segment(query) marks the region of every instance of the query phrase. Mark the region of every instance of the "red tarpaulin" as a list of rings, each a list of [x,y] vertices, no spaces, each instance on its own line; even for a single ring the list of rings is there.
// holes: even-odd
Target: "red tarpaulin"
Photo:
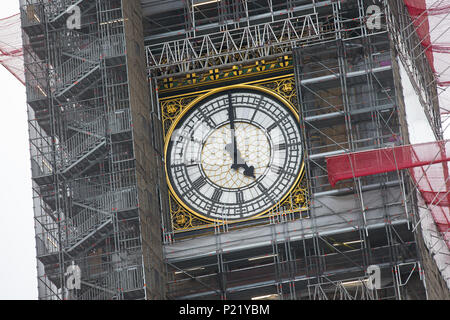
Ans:
[[[418,167],[410,169],[411,175],[417,186],[425,202],[430,210],[438,230],[440,231],[449,249],[450,249],[450,191],[450,183],[448,165],[447,161],[439,164],[434,164],[429,167]]]
[[[25,84],[23,57],[20,14],[16,14],[6,18],[0,19],[0,64],[2,65],[10,72],[23,84]]]
[[[437,163],[450,160],[450,140],[437,142],[427,143],[372,150],[346,154],[327,158],[328,175],[331,185],[334,186],[338,181],[358,177],[393,171],[426,165],[432,163]]]
[[[449,248],[450,248],[450,234],[449,230],[450,224],[450,183],[448,165],[447,161],[450,161],[450,140],[427,143],[372,150],[352,153],[330,157],[326,158],[329,182],[333,187],[338,181],[404,169],[409,169],[413,179],[429,208],[436,224],[439,230],[442,234]]]
[[[421,41],[422,49],[425,53],[431,67],[437,78],[437,84],[441,86],[450,86],[450,62],[449,58],[450,50],[450,39],[449,22],[450,4],[450,0],[403,0],[410,15],[417,34]]]

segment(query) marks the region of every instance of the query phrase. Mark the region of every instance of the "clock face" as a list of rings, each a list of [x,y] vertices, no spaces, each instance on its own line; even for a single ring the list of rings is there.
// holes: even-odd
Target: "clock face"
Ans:
[[[169,133],[172,137],[166,144],[166,168],[169,185],[175,196],[190,212],[211,220],[237,220],[246,219],[263,214],[275,206],[286,197],[300,178],[302,167],[301,136],[296,115],[288,103],[264,89],[245,86],[235,86],[225,90],[221,89],[195,101],[182,114]]]

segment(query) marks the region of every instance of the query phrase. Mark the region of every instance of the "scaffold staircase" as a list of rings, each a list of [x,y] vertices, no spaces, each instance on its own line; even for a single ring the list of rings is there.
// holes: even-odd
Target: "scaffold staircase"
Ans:
[[[94,300],[98,299],[103,300],[115,300],[119,298],[119,294],[130,296],[130,297],[136,294],[136,290],[141,290],[143,286],[143,268],[135,261],[133,262],[134,257],[128,261],[129,256],[128,251],[120,251],[113,254],[118,258],[114,261],[111,261],[107,268],[97,275],[92,274],[87,281],[82,281],[83,286],[85,289],[77,298],[79,300]],[[134,235],[129,235],[125,232],[121,232],[120,235],[125,242],[133,241],[132,236]],[[135,258],[139,257],[139,254],[135,256]],[[128,257],[124,259],[122,256]]]
[[[102,131],[104,132],[105,128],[103,119],[104,119],[102,110],[82,110],[72,114],[68,117],[66,117],[67,121],[67,128],[77,132],[81,132],[81,133],[98,135]]]
[[[91,243],[96,241],[103,236],[107,235],[108,231],[104,228],[113,221],[114,213],[115,192],[111,191],[105,191],[99,194],[98,189],[91,185],[83,184],[79,184],[78,187],[85,189],[79,194],[92,193],[91,198],[74,196],[73,201],[74,208],[78,208],[81,210],[72,217],[65,220],[65,225],[67,229],[67,239],[65,246],[67,252],[71,252],[77,248],[83,249]]]
[[[105,118],[101,115],[91,121],[86,122],[74,120],[70,123],[70,127],[75,133],[61,145],[61,157],[60,170],[63,175],[73,174],[82,170],[92,162],[96,160],[106,150],[105,123]]]
[[[80,300],[114,300],[118,299],[119,291],[126,295],[133,295],[133,292],[142,288],[143,284],[143,271],[141,267],[137,265],[122,265],[124,262],[119,262],[111,266],[115,269],[114,270],[110,270],[102,277],[88,281],[90,282],[83,281],[82,283],[88,288],[80,294],[77,299]]]
[[[90,287],[90,288],[83,292],[78,298],[78,300],[117,300],[117,296],[110,291],[103,288],[95,287]]]
[[[66,225],[68,230],[67,243],[67,251],[70,252],[77,247],[84,243],[87,239],[92,237],[95,241],[98,235],[96,234],[112,221],[112,214],[107,209],[108,196],[93,202],[90,206],[79,203],[76,204],[83,208],[75,217],[66,219]]]
[[[131,187],[113,191],[106,191],[99,195],[94,195],[97,192],[94,186],[78,185],[84,189],[81,194],[92,192],[91,197],[82,197],[83,200],[73,199],[73,205],[81,209],[78,213],[71,218],[65,219],[65,225],[67,229],[67,239],[65,247],[67,252],[71,252],[76,249],[82,249],[87,247],[92,243],[97,241],[108,234],[110,228],[107,228],[113,221],[115,215],[124,212],[137,208],[136,195],[136,189]]]
[[[125,26],[126,19],[121,1],[111,0],[30,0],[21,2],[22,29],[24,33],[27,101],[29,113],[30,143],[35,210],[37,255],[40,262],[38,276],[43,286],[39,292],[39,299],[70,299],[91,300],[142,299],[145,294],[141,240],[139,231],[137,186],[132,137],[131,105],[126,53]],[[65,287],[67,277],[66,270],[74,262],[81,270],[81,290],[70,290]],[[67,22],[75,22],[77,11],[81,14],[81,29],[72,29]]]
[[[100,69],[100,65],[102,60],[100,45],[99,41],[96,39],[83,48],[77,51],[76,54],[59,66],[56,70],[56,77],[55,81],[56,85],[55,96],[59,97],[68,92],[77,93],[94,83],[97,79],[92,76],[96,71]]]

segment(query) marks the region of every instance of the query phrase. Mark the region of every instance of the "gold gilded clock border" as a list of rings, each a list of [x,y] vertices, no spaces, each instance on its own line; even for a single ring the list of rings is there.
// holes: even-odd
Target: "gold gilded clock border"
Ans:
[[[306,182],[304,178],[304,169],[302,166],[301,173],[293,187],[282,200],[275,206],[257,216],[236,221],[228,222],[206,218],[200,214],[192,211],[186,207],[173,190],[167,177],[169,188],[169,201],[172,224],[172,228],[174,232],[180,232],[198,229],[210,228],[222,223],[235,223],[267,218],[272,216],[293,214],[306,211],[308,198]],[[297,104],[297,97],[295,87],[295,80],[293,74],[287,75],[249,82],[242,85],[236,85],[226,86],[216,89],[206,90],[165,98],[160,100],[160,105],[162,113],[162,117],[165,145],[170,137],[171,128],[182,118],[187,108],[193,107],[192,103],[197,99],[200,99],[210,91],[227,90],[234,87],[244,87],[249,86],[263,89],[260,91],[267,91],[276,97],[288,101],[289,108],[298,116],[298,110],[294,109]]]

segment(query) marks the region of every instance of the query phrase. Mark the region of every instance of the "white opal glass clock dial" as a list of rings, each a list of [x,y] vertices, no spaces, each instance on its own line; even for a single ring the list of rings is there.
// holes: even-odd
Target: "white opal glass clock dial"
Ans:
[[[174,195],[187,209],[204,218],[212,220],[237,220],[246,219],[263,214],[283,200],[298,181],[302,172],[301,136],[297,117],[292,107],[284,100],[264,89],[246,86],[235,86],[225,90],[218,90],[195,102],[183,113],[170,132],[171,137],[166,146],[166,168],[169,185]]]

